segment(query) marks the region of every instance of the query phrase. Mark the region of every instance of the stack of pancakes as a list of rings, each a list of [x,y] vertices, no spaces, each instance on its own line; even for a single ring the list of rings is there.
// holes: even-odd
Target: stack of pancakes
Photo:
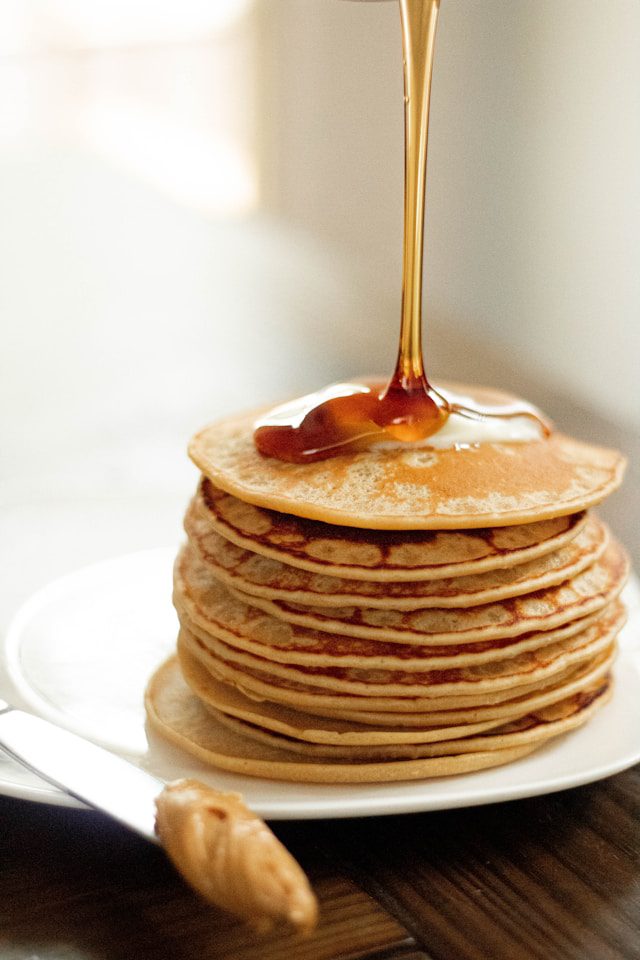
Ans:
[[[616,638],[625,620],[619,596],[627,574],[627,559],[604,525],[589,509],[619,485],[625,463],[620,455],[557,435],[527,444],[490,444],[462,450],[373,450],[309,464],[291,464],[260,456],[252,445],[252,416],[215,424],[195,437],[189,452],[203,474],[184,521],[188,540],[175,562],[174,599],[180,622],[177,657],[158,670],[146,691],[149,722],[167,738],[214,765],[248,774],[320,782],[389,781],[453,774],[503,764],[586,722],[609,699]]]

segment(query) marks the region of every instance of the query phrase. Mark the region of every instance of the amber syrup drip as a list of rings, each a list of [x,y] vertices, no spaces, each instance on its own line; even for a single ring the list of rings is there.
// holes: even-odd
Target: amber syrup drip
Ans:
[[[403,54],[405,130],[403,273],[400,342],[395,372],[379,400],[383,423],[396,439],[412,441],[424,439],[439,429],[449,416],[448,404],[430,387],[424,367],[422,341],[422,294],[424,227],[430,96],[436,31],[440,0],[400,0]]]
[[[398,356],[393,376],[387,384],[364,382],[331,386],[272,411],[257,422],[253,440],[260,453],[290,462],[307,462],[365,449],[382,442],[419,442],[436,433],[453,412],[475,420],[499,416],[531,416],[548,429],[536,411],[527,405],[510,405],[489,410],[476,408],[445,397],[430,385],[424,367],[422,345],[422,299],[423,249],[429,110],[435,39],[440,0],[400,0],[403,51],[405,136],[403,268],[401,326]]]
[[[332,396],[329,388],[301,401],[301,405],[292,404],[258,421],[254,435],[255,444],[261,453],[294,462],[314,460],[362,449],[383,440],[418,441],[434,433],[448,417],[448,406],[431,388],[425,375],[422,352],[422,270],[429,106],[435,35],[440,0],[400,0],[403,45],[405,144],[404,237],[402,313],[399,352],[395,371],[388,385],[358,384],[348,393],[348,385],[341,396]]]

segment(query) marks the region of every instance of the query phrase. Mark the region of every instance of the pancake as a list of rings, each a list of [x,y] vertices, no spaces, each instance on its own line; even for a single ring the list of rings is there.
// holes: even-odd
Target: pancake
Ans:
[[[413,611],[355,607],[309,607],[276,600],[242,596],[243,600],[287,623],[348,636],[409,644],[443,644],[480,641],[515,636],[533,631],[545,631],[601,610],[619,595],[627,579],[629,567],[627,555],[615,541],[594,565],[560,585],[502,601],[462,609],[448,608],[426,608]]]
[[[309,608],[230,593],[211,573],[190,548],[182,550],[176,562],[174,574],[174,601],[179,611],[184,611],[190,620],[224,637],[219,631],[247,631],[243,625],[249,616],[252,620],[251,630],[268,634],[269,644],[283,646],[295,634],[298,648],[313,643],[319,632],[410,645],[457,645],[519,636],[538,631],[548,631],[601,610],[620,593],[629,568],[626,556],[615,540],[596,564],[566,583],[527,596],[459,610],[437,608],[415,611],[404,611],[356,608]]]
[[[335,606],[351,605],[409,610],[432,607],[467,607],[525,594],[558,584],[576,575],[589,566],[604,552],[608,537],[607,528],[593,516],[571,542],[550,553],[516,566],[471,575],[406,582],[352,581],[292,567],[234,545],[215,532],[192,503],[185,517],[185,528],[190,542],[203,562],[223,582],[247,595],[270,600],[283,600],[304,605]]]
[[[260,455],[253,442],[253,425],[262,410],[213,423],[194,436],[189,446],[189,455],[204,475],[223,491],[251,504],[305,518],[359,528],[415,530],[432,529],[462,529],[530,523],[575,513],[598,504],[621,484],[626,460],[616,451],[589,445],[557,433],[538,441],[523,443],[487,443],[462,449],[380,448],[309,463],[295,464]]]
[[[566,695],[583,689],[591,679],[596,679],[608,672],[616,657],[617,649],[615,643],[598,657],[564,673],[558,678],[537,687],[519,688],[515,698],[489,701],[478,704],[469,703],[469,698],[458,698],[457,703],[443,706],[435,701],[416,712],[407,712],[414,701],[408,700],[403,702],[402,711],[378,708],[374,711],[363,708],[350,709],[352,701],[347,701],[347,709],[336,710],[315,701],[313,709],[322,717],[342,719],[349,722],[408,727],[418,727],[472,723],[480,723],[500,718],[504,720],[523,715],[525,705],[530,710],[554,703]]]
[[[562,547],[578,534],[586,522],[587,516],[584,512],[528,524],[499,528],[447,531],[412,530],[402,531],[379,531],[338,526],[265,509],[238,499],[214,486],[207,478],[202,477],[190,511],[201,517],[208,526],[227,540],[248,551],[293,567],[333,577],[359,580],[390,581],[425,580],[474,574],[519,565]]]
[[[258,670],[241,669],[212,657],[206,647],[182,628],[178,636],[177,651],[180,662],[187,674],[194,658],[211,677],[240,691],[249,699],[290,707],[297,711],[307,711],[316,716],[368,723],[405,726],[424,726],[447,725],[460,722],[480,722],[497,717],[505,718],[521,715],[523,703],[539,705],[556,701],[558,692],[579,681],[582,677],[600,669],[601,664],[614,658],[616,651],[615,643],[592,660],[536,683],[520,686],[514,691],[499,689],[488,694],[441,697],[437,699],[412,696],[367,696],[352,694],[324,692],[303,683],[274,678]]]
[[[610,655],[602,658],[593,666],[579,671],[569,681],[535,697],[523,698],[509,705],[487,709],[484,719],[470,720],[459,711],[452,711],[433,724],[429,715],[416,716],[413,724],[407,725],[407,717],[400,715],[396,726],[393,718],[379,714],[362,721],[356,714],[343,718],[323,717],[299,711],[286,706],[253,699],[228,684],[217,681],[188,651],[182,650],[180,659],[183,676],[191,689],[203,703],[225,714],[294,739],[321,744],[349,745],[410,744],[439,742],[486,731],[540,709],[548,708],[594,686],[609,672],[614,658]]]
[[[301,758],[293,760],[287,751],[254,742],[217,723],[210,713],[185,683],[176,660],[172,659],[160,667],[152,677],[146,691],[145,704],[149,726],[163,737],[199,759],[216,767],[245,775],[297,782],[338,783],[389,782],[461,774],[514,761],[535,749],[535,743],[503,749],[425,759],[362,763],[347,761],[318,762]]]
[[[419,645],[354,638],[284,623],[229,592],[223,584],[208,576],[197,562],[191,568],[189,551],[185,551],[176,567],[174,599],[179,618],[184,627],[207,642],[209,638],[215,638],[231,646],[277,662],[317,666],[339,665],[357,668],[365,663],[376,669],[420,670],[426,668],[446,668],[482,664],[515,656],[565,640],[588,627],[596,620],[605,618],[619,630],[624,622],[623,608],[614,602],[589,617],[580,618],[548,631],[535,631],[512,638],[490,639],[482,642],[442,645],[425,643]]]
[[[307,758],[326,758],[361,762],[405,758],[414,759],[455,755],[519,746],[523,744],[538,744],[583,725],[611,696],[610,677],[605,677],[595,686],[572,696],[551,707],[537,711],[486,732],[457,739],[421,744],[347,745],[333,745],[310,743],[267,730],[261,726],[237,718],[211,708],[211,712],[217,722],[249,739],[285,750],[295,755]]]
[[[449,749],[449,743],[460,743],[461,741],[440,741],[436,743],[405,743],[351,746],[319,744],[302,741],[269,730],[208,707],[212,715],[218,723],[254,741],[278,747],[291,754],[308,758],[326,758],[361,762],[369,760],[414,759],[435,756],[450,755],[454,752],[462,753],[475,752],[469,749]],[[484,749],[496,748],[496,744],[488,743]]]
[[[261,670],[230,663],[212,655],[208,649],[182,629],[178,636],[177,651],[181,664],[185,655],[195,656],[211,675],[222,682],[231,684],[248,696],[290,706],[297,710],[306,710],[317,715],[349,719],[375,716],[377,722],[390,722],[394,725],[400,723],[412,726],[429,723],[433,725],[448,722],[454,713],[476,720],[480,708],[483,720],[488,717],[488,711],[498,706],[511,708],[515,703],[534,695],[539,695],[572,681],[578,671],[575,666],[570,666],[553,675],[513,688],[483,689],[476,693],[434,697],[405,694],[394,696],[387,690],[384,695],[349,693],[327,690],[294,680],[271,676]],[[589,670],[603,659],[615,656],[616,645],[612,644],[605,651],[579,666]]]
[[[185,651],[196,657],[215,678],[233,685],[251,697],[289,705],[297,709],[306,709],[321,716],[327,707],[333,716],[351,716],[354,711],[382,711],[392,713],[416,713],[439,712],[501,704],[553,686],[570,677],[577,668],[570,666],[555,675],[513,688],[480,689],[475,693],[464,692],[445,696],[442,690],[439,697],[415,695],[403,690],[396,696],[386,689],[384,695],[328,690],[291,677],[277,676],[262,669],[232,662],[215,655],[200,638],[181,627],[178,637],[177,650],[180,659]]]
[[[381,666],[402,663],[408,666],[411,661],[433,665],[463,665],[469,662],[486,662],[562,639],[582,630],[603,612],[599,611],[586,617],[579,617],[549,631],[532,631],[512,637],[492,637],[488,632],[486,640],[478,639],[469,642],[462,631],[452,637],[448,644],[432,643],[429,636],[422,637],[422,642],[409,644],[368,638],[356,638],[337,633],[300,626],[275,618],[251,602],[253,598],[243,598],[212,577],[188,547],[177,558],[174,576],[174,603],[181,622],[192,632],[218,638],[226,643],[284,663],[291,662],[314,664],[338,661],[356,667],[364,657]]]
[[[489,663],[446,669],[419,669],[381,668],[370,665],[364,659],[359,667],[327,665],[312,666],[278,662],[226,644],[215,638],[193,634],[183,627],[182,631],[192,652],[198,647],[210,658],[211,665],[221,663],[252,672],[258,671],[279,683],[300,683],[319,690],[368,696],[413,696],[429,698],[491,695],[496,690],[512,691],[523,685],[537,684],[593,658],[611,645],[621,626],[621,621],[611,623],[598,623],[569,638],[533,651]]]

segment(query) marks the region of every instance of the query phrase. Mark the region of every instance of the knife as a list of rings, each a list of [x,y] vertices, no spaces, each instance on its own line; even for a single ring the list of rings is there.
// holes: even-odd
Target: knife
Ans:
[[[163,782],[109,751],[45,720],[14,707],[0,699],[0,746],[22,765],[68,794],[107,814],[152,842],[160,843],[155,831],[155,801],[165,786]]]
[[[238,794],[224,794],[194,780],[180,780],[168,785],[105,749],[50,722],[16,708],[0,698],[0,746],[19,763],[68,794],[105,813],[152,842],[161,844],[181,875],[205,899],[240,917],[260,932],[269,930],[275,922],[286,922],[305,935],[311,934],[317,919],[317,901],[300,866],[262,820],[246,807]]]

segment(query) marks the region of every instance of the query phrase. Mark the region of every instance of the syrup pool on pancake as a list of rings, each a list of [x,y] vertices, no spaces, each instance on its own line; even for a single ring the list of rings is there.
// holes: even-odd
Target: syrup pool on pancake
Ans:
[[[424,376],[415,388],[398,387],[396,375],[386,388],[376,381],[363,378],[354,383],[336,383],[316,392],[278,406],[256,421],[254,436],[256,447],[263,455],[293,462],[308,462],[366,449],[405,446],[436,449],[464,448],[490,442],[520,443],[541,440],[551,433],[550,423],[538,409],[531,404],[499,392],[475,387],[430,387]]]

